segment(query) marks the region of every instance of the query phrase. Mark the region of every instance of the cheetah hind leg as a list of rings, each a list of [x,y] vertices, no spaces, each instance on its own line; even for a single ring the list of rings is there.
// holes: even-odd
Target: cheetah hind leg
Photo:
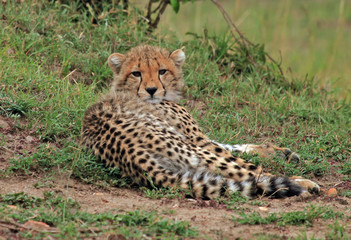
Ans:
[[[259,145],[253,144],[239,144],[235,145],[216,143],[218,142],[212,141],[219,145],[223,148],[229,151],[234,152],[242,153],[257,154],[262,157],[267,158],[272,158],[279,153],[279,157],[284,159],[288,162],[292,161],[295,162],[299,162],[300,158],[298,154],[292,151],[288,148],[284,148],[278,147],[273,144],[269,143],[264,143]]]
[[[213,142],[219,145],[223,148],[229,151],[234,152],[244,153],[257,154],[262,157],[267,158],[273,158],[277,154],[279,154],[279,157],[286,159],[288,161],[296,161],[296,162],[300,161],[300,157],[294,152],[287,148],[281,148],[274,145],[270,143],[265,143],[260,145],[250,144],[237,145],[221,144],[214,141]],[[320,192],[320,188],[318,184],[308,179],[298,176],[294,176],[289,179],[293,181],[298,185],[302,187],[306,191],[303,195],[307,196],[310,194],[308,193],[317,194]],[[256,172],[255,172],[260,174],[260,171]],[[265,173],[267,175],[271,175],[266,173]]]
[[[310,193],[315,194],[319,194],[320,192],[320,188],[318,184],[308,179],[303,178],[299,176],[294,176],[289,178],[289,179],[294,181],[294,182],[300,186],[305,190]]]

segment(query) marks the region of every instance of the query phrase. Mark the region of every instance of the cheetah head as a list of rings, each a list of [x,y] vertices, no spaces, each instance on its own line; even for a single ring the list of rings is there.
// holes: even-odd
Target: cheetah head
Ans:
[[[127,54],[113,53],[108,59],[108,63],[113,72],[114,78],[112,85],[112,91],[117,93],[120,91],[129,92],[137,96],[144,101],[152,103],[157,103],[163,100],[178,101],[181,97],[184,84],[182,76],[182,65],[185,59],[185,53],[180,49],[170,52],[162,48],[145,45],[132,48]]]

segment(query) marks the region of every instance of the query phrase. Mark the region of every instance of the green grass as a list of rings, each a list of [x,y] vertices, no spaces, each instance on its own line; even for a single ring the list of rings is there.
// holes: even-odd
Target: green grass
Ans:
[[[268,203],[267,202],[260,200],[253,200],[249,201],[244,197],[242,196],[240,192],[236,192],[236,193],[225,194],[227,195],[223,197],[221,197],[218,199],[217,200],[218,203],[223,204],[229,209],[233,210],[237,210],[237,211],[245,209],[245,207],[241,206],[245,203],[249,203],[247,204],[254,206],[260,206],[265,205]]]
[[[331,240],[345,240],[350,239],[350,237],[347,232],[347,227],[346,225],[342,225],[337,221],[339,220],[335,219],[334,223],[333,223],[329,225],[330,231],[326,234],[324,239]],[[312,237],[308,237],[306,231],[302,232],[298,235],[298,236],[293,239],[298,240],[317,240],[320,238],[316,238],[314,234],[313,233]]]
[[[146,25],[133,25],[122,12],[109,14],[96,25],[91,25],[87,16],[76,11],[76,5],[58,5],[39,2],[32,9],[27,3],[21,8],[11,3],[4,5],[2,12],[8,20],[2,22],[1,40],[4,47],[1,52],[2,64],[0,73],[4,83],[0,86],[2,99],[0,112],[4,115],[24,115],[31,125],[40,121],[36,130],[40,140],[58,142],[77,139],[81,126],[81,122],[85,109],[97,99],[99,95],[107,90],[111,74],[105,62],[109,54],[116,51],[122,52],[140,43],[160,44],[171,49],[186,45],[188,60],[184,70],[187,87],[186,98],[203,103],[207,111],[201,111],[201,104],[192,111],[205,131],[212,138],[221,142],[235,143],[259,142],[272,139],[277,145],[287,146],[300,154],[305,161],[297,164],[276,161],[274,172],[308,175],[312,173],[319,176],[330,172],[328,162],[332,159],[345,164],[351,155],[349,133],[351,126],[351,110],[348,103],[337,99],[329,92],[315,90],[312,79],[283,79],[276,68],[265,60],[262,46],[250,49],[258,64],[255,68],[247,59],[245,50],[237,47],[228,37],[214,36],[199,36],[185,43],[173,42],[164,43],[152,37],[147,37],[144,32]],[[57,164],[59,160],[39,159],[33,158],[49,166]],[[130,18],[140,17],[136,11],[130,11]],[[346,165],[341,167],[342,173],[349,173]],[[23,163],[32,162],[29,156]],[[67,156],[63,156],[62,161],[66,163]],[[70,148],[69,142],[64,148]],[[29,166],[22,166],[25,171]],[[29,13],[31,18],[25,18]]]
[[[341,225],[336,219],[335,222],[333,224],[329,225],[330,230],[331,229],[329,233],[327,234],[326,239],[331,240],[345,240],[350,238],[349,233],[348,235],[346,225]]]
[[[189,226],[189,223],[182,221],[172,221],[159,216],[157,212],[134,211],[123,214],[106,213],[98,214],[91,214],[80,210],[80,204],[69,198],[64,198],[53,192],[44,192],[44,198],[33,197],[23,193],[0,195],[1,204],[0,205],[0,212],[1,222],[9,224],[16,223],[16,225],[25,223],[29,220],[39,221],[56,227],[55,231],[42,230],[37,232],[28,230],[20,232],[22,237],[39,239],[49,235],[52,237],[62,239],[80,239],[88,237],[96,237],[100,236],[104,233],[111,233],[122,236],[126,238],[138,239],[148,237],[155,239],[182,239],[188,237],[194,237],[198,235],[197,230]],[[10,208],[6,205],[18,206],[16,209]]]
[[[36,152],[26,157],[12,159],[10,167],[6,169],[5,174],[9,176],[14,173],[21,174],[30,174],[31,172],[35,172],[43,174],[49,177],[58,173],[67,173],[71,176],[80,180],[86,183],[93,183],[99,186],[109,186],[128,187],[131,183],[130,179],[121,176],[121,172],[116,168],[106,168],[104,163],[98,161],[90,152],[84,151],[78,146],[73,144],[70,142],[66,143],[60,148],[55,147],[48,144],[41,144]]]
[[[38,175],[42,177],[35,185],[36,189],[51,185],[58,173],[91,184],[102,186],[131,187],[130,179],[121,177],[119,169],[107,169],[88,151],[79,147],[78,143],[84,111],[108,90],[112,74],[105,61],[112,52],[123,52],[141,43],[160,45],[169,49],[176,49],[185,45],[187,60],[183,70],[186,84],[184,105],[190,110],[204,130],[212,139],[233,144],[272,141],[277,145],[288,147],[299,153],[303,161],[288,163],[277,158],[266,162],[256,156],[244,155],[245,159],[262,164],[266,169],[279,174],[293,175],[297,174],[307,177],[320,177],[341,174],[344,179],[350,179],[351,135],[351,113],[350,102],[341,100],[333,90],[327,91],[317,88],[312,77],[300,78],[282,77],[277,68],[265,58],[262,43],[248,50],[257,63],[254,67],[248,59],[246,50],[236,45],[228,35],[197,35],[184,42],[161,35],[145,35],[147,26],[138,10],[130,9],[126,15],[118,5],[111,12],[112,5],[104,4],[105,16],[92,25],[89,13],[79,13],[77,3],[65,4],[50,3],[42,1],[26,1],[20,4],[12,1],[0,5],[0,88],[0,115],[15,119],[16,131],[32,129],[41,142],[37,150],[11,159],[9,168],[0,170],[0,177],[12,177],[18,175]],[[107,225],[110,220],[117,224],[116,228],[123,236],[137,237],[141,234],[158,237],[172,234],[183,237],[196,235],[186,223],[176,223],[158,218],[156,213],[131,212],[123,215],[103,214],[90,214],[80,211],[78,206],[67,206],[69,200],[61,198],[59,207],[51,202],[57,199],[52,196],[40,199],[20,194],[10,201],[10,195],[6,197],[6,204],[19,204],[19,212],[12,212],[2,204],[0,208],[0,215],[22,223],[34,216],[37,220],[46,222],[60,229],[59,237],[68,234],[77,238],[82,234],[77,227],[78,222],[83,221],[87,228]],[[146,196],[153,198],[180,198],[185,193],[166,189],[143,189]],[[234,195],[219,201],[232,209],[248,200]],[[0,135],[0,147],[6,146],[4,135]],[[261,205],[262,201],[249,201],[253,205]],[[277,214],[277,218],[293,218]],[[35,206],[35,210],[28,209],[29,204]],[[74,209],[74,215],[66,209]],[[93,219],[99,225],[92,225]],[[59,212],[50,212],[56,208]],[[350,197],[349,191],[344,196]],[[123,226],[128,226],[124,233]]]
[[[350,238],[349,234],[348,236],[346,225],[342,225],[338,222],[337,218],[333,223],[329,225],[330,231],[325,234],[324,238],[319,238],[315,237],[316,233],[312,234],[313,235],[309,237],[306,230],[308,228],[305,228],[305,231],[301,232],[295,237],[289,237],[288,239],[301,240],[320,240],[324,239],[329,240],[346,240]],[[263,234],[257,234],[256,239],[258,240],[262,240],[287,239],[286,237],[287,236],[281,236],[269,234],[261,233]]]
[[[282,213],[276,214],[278,213],[272,213],[265,217],[262,217],[260,213],[256,212],[248,213],[243,212],[239,213],[240,217],[233,217],[232,219],[235,223],[244,224],[255,225],[270,224],[274,223],[280,226],[293,225],[299,225],[312,226],[315,219],[320,219],[327,220],[325,219],[343,218],[343,213],[333,211],[333,210],[327,207],[322,207],[310,205],[311,206],[307,207],[302,211],[298,211]]]

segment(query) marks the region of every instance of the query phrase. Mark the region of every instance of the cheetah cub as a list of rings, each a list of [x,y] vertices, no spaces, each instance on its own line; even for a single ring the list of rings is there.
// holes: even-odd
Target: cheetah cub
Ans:
[[[312,181],[298,177],[291,178],[276,176],[262,172],[261,168],[246,162],[240,158],[233,156],[226,146],[216,143],[203,134],[196,122],[186,109],[176,103],[180,99],[184,84],[182,76],[182,68],[185,58],[184,52],[180,49],[170,52],[162,48],[144,45],[132,49],[126,54],[114,53],[108,59],[108,63],[113,72],[114,78],[111,90],[101,101],[88,108],[85,115],[82,133],[82,144],[93,151],[95,155],[106,161],[106,165],[120,168],[124,175],[128,176],[136,183],[142,186],[148,186],[153,185],[161,187],[179,187],[183,189],[190,189],[194,198],[214,199],[226,192],[235,192],[240,191],[245,197],[252,198],[261,195],[276,197],[284,197],[298,195],[310,192],[319,192],[319,186]],[[260,149],[258,145],[246,145],[252,148]]]

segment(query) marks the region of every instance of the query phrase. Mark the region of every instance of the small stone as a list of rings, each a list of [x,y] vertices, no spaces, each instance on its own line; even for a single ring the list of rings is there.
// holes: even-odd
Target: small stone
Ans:
[[[14,209],[18,209],[18,207],[14,205],[7,205],[8,208]]]
[[[336,196],[338,194],[338,190],[337,192],[336,188],[331,188],[327,191],[327,195],[330,196]]]
[[[50,228],[50,226],[43,222],[36,221],[30,220],[23,224],[25,225],[22,225],[28,229],[38,230],[39,231],[44,230],[48,228]]]
[[[266,207],[258,207],[259,210],[265,212],[269,211],[268,210],[268,208]]]
[[[35,141],[34,137],[28,135],[25,139],[28,143],[31,143]]]

